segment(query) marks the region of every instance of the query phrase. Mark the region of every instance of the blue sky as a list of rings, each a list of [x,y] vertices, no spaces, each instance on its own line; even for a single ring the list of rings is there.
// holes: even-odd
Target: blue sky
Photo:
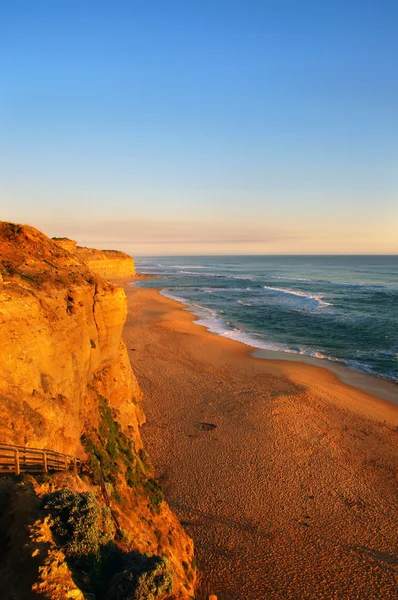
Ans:
[[[120,247],[135,254],[250,253],[398,253],[398,3],[394,1],[322,2],[191,0],[147,2],[53,0],[17,1],[0,3],[0,195],[2,219],[31,223],[51,235],[69,235],[88,245]]]

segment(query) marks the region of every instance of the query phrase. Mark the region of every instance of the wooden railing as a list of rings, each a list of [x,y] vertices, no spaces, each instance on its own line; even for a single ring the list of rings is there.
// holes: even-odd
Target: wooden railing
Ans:
[[[14,474],[18,475],[23,472],[36,473],[47,473],[51,471],[66,471],[73,470],[77,472],[81,464],[81,460],[77,458],[64,454],[45,449],[40,449],[0,444],[0,474]]]

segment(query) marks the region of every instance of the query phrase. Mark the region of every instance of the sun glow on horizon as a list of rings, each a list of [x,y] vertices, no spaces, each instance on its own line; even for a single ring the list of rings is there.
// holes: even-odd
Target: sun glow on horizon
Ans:
[[[111,3],[54,3],[21,1],[4,5],[0,22],[0,48],[3,57],[0,102],[0,219],[31,224],[50,235],[76,238],[81,244],[122,249],[132,254],[394,254],[398,252],[398,124],[396,113],[398,98],[395,58],[398,54],[398,5],[390,4],[381,11],[369,3],[326,2],[280,3],[249,2],[250,8],[221,0],[211,4],[154,2],[158,9],[121,0],[116,9]]]

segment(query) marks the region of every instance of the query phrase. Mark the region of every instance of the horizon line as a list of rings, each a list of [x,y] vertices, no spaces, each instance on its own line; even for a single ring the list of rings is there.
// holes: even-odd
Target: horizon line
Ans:
[[[314,257],[327,256],[338,257],[342,256],[347,257],[352,257],[356,256],[361,257],[372,257],[376,256],[393,257],[398,257],[398,252],[394,254],[388,253],[376,253],[371,254],[361,253],[352,253],[348,254],[344,253],[339,254],[331,253],[323,253],[319,254],[307,253],[300,254],[284,253],[274,253],[252,254],[185,254],[153,254],[147,255],[135,254],[133,255],[127,252],[126,253],[135,258],[142,258],[161,257],[165,258],[182,257],[197,257],[201,256],[214,257],[261,257],[266,256],[287,257],[285,256],[294,257],[310,256]]]

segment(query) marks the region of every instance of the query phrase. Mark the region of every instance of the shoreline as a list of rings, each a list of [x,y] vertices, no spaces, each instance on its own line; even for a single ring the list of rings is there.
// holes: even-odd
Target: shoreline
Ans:
[[[338,361],[332,361],[328,359],[322,359],[310,356],[275,351],[261,350],[253,348],[252,356],[266,360],[283,360],[311,365],[315,367],[326,369],[334,374],[343,383],[369,394],[394,406],[398,406],[398,384],[385,378],[361,372],[354,369]]]
[[[178,299],[164,293],[161,288],[138,288],[141,289],[151,289],[156,291],[163,297],[176,303],[192,317],[192,321],[196,326],[205,328],[209,334],[219,337],[231,340],[249,349],[251,356],[258,359],[274,361],[284,361],[303,364],[327,370],[335,375],[339,381],[345,384],[395,406],[398,406],[398,384],[388,379],[382,377],[359,371],[338,360],[334,361],[325,358],[321,358],[277,350],[262,349],[245,342],[222,335],[209,329],[199,315],[197,315],[187,301],[183,299]],[[136,281],[148,279],[153,279],[151,275],[140,275],[136,276]]]
[[[194,323],[195,317],[180,304],[161,295],[157,290],[131,286],[129,281],[125,286],[128,302],[128,315],[124,333],[131,363],[144,394],[142,403],[148,420],[141,430],[146,447],[153,461],[168,503],[194,541],[201,578],[196,600],[205,600],[210,592],[222,600],[275,600],[301,598],[337,597],[348,600],[361,594],[369,600],[394,600],[396,593],[398,558],[395,553],[398,510],[396,499],[396,474],[398,463],[398,411],[396,406],[342,382],[328,369],[293,361],[260,359],[252,356],[250,347],[217,335]]]

